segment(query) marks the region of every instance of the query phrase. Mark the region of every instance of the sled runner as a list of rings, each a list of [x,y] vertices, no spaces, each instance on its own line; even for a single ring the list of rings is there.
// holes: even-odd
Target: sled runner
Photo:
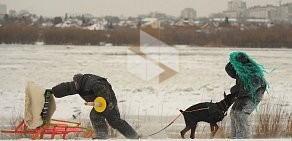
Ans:
[[[32,82],[28,82],[25,91],[25,106],[24,119],[17,125],[15,129],[11,130],[1,130],[2,133],[28,134],[32,135],[31,139],[34,140],[38,138],[43,140],[44,135],[51,135],[51,139],[55,139],[55,135],[62,135],[62,138],[65,139],[67,134],[72,133],[77,133],[88,132],[85,138],[90,138],[94,132],[92,129],[81,127],[81,123],[61,120],[51,119],[52,116],[56,108],[54,97],[52,94],[51,90],[47,90],[37,85]]]

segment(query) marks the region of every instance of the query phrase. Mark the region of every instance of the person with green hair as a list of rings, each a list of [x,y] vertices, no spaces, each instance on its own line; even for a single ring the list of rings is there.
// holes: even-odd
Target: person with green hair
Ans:
[[[231,138],[251,138],[249,116],[256,108],[262,99],[264,92],[266,91],[267,83],[264,77],[265,70],[263,66],[257,63],[250,57],[244,52],[231,52],[230,55],[229,61],[225,67],[225,69],[228,75],[236,80],[236,84],[230,89],[231,94],[236,94],[237,99],[233,105],[230,112],[231,122]]]

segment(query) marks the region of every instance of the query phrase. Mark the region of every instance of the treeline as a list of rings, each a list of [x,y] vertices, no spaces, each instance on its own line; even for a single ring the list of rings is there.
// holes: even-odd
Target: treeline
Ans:
[[[292,26],[286,25],[276,25],[276,26],[269,28],[263,26],[261,27],[246,28],[232,27],[203,28],[194,26],[181,27],[167,26],[160,30],[160,40],[170,45],[182,44],[196,46],[206,46],[223,47],[227,46],[232,47],[287,47],[292,48]],[[0,43],[10,44],[14,43],[25,44],[33,44],[38,41],[43,42],[49,45],[61,45],[65,44],[76,45],[101,45],[105,43],[111,43],[114,45],[133,45],[139,43],[139,29],[127,27],[114,27],[110,29],[94,31],[83,29],[75,27],[65,28],[49,27],[45,28],[20,24],[1,25],[0,29]]]
[[[60,28],[52,27],[50,28],[45,28],[42,33],[43,37],[42,38],[45,44],[58,44],[58,45],[62,44],[83,45],[100,45],[106,43],[111,43],[114,45],[129,45],[137,43],[139,39],[139,30],[137,29],[121,27],[117,27],[113,29],[107,30],[102,30],[94,31],[77,28]]]
[[[9,24],[1,27],[0,28],[0,43],[11,44],[15,43],[24,44],[32,44],[38,41],[40,33],[40,29],[34,26],[29,26],[25,24],[12,24],[14,25]]]
[[[162,31],[162,35],[161,37],[163,41],[171,45],[176,44],[182,44],[198,46],[224,47],[228,46],[229,47],[270,47],[268,48],[275,47],[285,47],[292,48],[292,26],[283,25],[279,25],[271,28],[263,27],[259,27],[248,29],[249,28],[244,29],[236,27],[224,27],[220,29],[203,30],[197,27],[169,27]]]
[[[52,45],[53,44],[61,45],[65,44],[80,45],[99,45],[99,43],[106,40],[105,32],[103,31],[95,31],[85,30],[77,28],[71,28],[73,27],[67,28],[62,28],[49,27],[51,28],[47,28],[43,29],[42,34],[41,40],[46,44]]]

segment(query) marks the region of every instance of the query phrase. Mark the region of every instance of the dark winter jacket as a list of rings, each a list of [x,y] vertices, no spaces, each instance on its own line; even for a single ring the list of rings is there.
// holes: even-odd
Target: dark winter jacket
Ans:
[[[59,98],[70,95],[78,94],[87,102],[92,102],[94,101],[96,97],[102,97],[106,100],[107,104],[107,109],[112,109],[116,104],[117,106],[117,102],[114,91],[113,91],[111,86],[109,82],[104,78],[96,75],[90,74],[84,74],[79,81],[74,83],[74,81],[70,82],[65,82],[58,85],[52,88],[52,91],[55,97]],[[75,87],[78,86],[77,88]]]

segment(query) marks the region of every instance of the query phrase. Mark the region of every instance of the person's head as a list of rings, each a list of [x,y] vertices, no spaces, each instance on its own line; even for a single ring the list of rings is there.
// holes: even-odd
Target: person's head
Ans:
[[[229,61],[230,66],[227,66],[226,69],[231,71],[233,72],[232,74],[236,73],[235,74],[239,77],[241,78],[245,77],[249,77],[254,76],[254,77],[259,76],[257,77],[262,77],[264,76],[263,71],[264,73],[264,69],[263,66],[257,63],[249,56],[244,52],[233,52],[229,54],[231,55],[230,56]]]
[[[233,64],[245,65],[251,62],[247,55],[246,54],[242,52],[238,52],[236,55],[231,57],[230,55],[230,62],[226,65],[225,70],[229,76],[235,79],[237,76],[237,72],[234,67]]]
[[[76,73],[73,77],[73,81],[77,90],[81,89],[80,88],[83,76],[83,74],[79,73],[77,75]]]

